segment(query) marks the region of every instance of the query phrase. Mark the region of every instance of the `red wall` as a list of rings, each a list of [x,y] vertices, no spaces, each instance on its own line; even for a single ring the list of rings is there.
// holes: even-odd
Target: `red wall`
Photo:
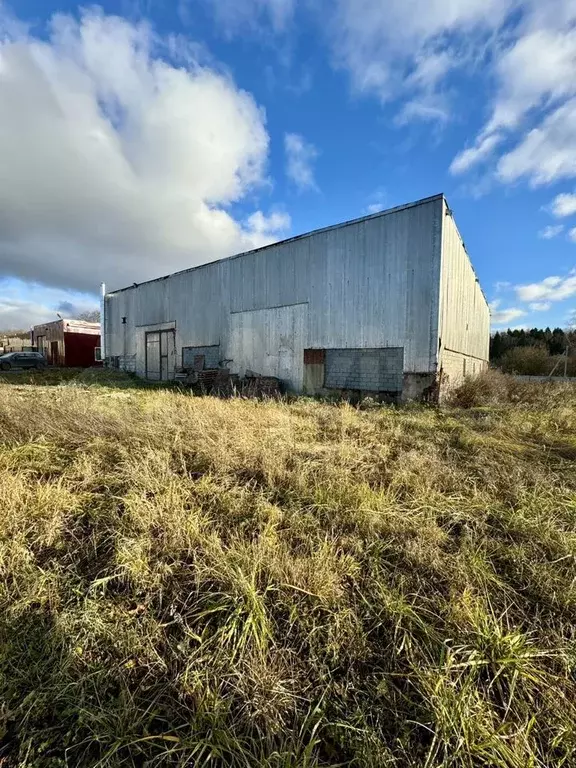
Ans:
[[[67,367],[89,367],[97,365],[94,358],[94,349],[100,346],[100,335],[75,333],[64,333],[65,357],[64,365]]]

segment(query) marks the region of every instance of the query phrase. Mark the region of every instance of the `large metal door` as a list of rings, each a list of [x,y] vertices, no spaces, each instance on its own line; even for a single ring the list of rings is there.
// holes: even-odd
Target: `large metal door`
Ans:
[[[278,377],[284,384],[287,390],[298,392],[302,390],[303,382],[303,351],[306,345],[308,304],[297,304],[277,308],[240,312],[231,314],[229,356],[233,361],[233,369],[243,375],[248,368],[260,374]]]
[[[146,332],[146,378],[152,380],[158,380],[167,381],[174,378],[175,355],[175,333],[173,330]]]

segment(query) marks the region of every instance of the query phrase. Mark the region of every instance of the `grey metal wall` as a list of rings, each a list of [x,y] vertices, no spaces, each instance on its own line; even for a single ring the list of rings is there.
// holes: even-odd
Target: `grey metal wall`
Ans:
[[[440,363],[444,372],[453,382],[465,375],[478,373],[488,365],[489,353],[490,318],[489,308],[453,217],[444,200],[444,211],[442,231],[442,261],[441,270],[439,339],[441,344],[440,355]]]
[[[106,295],[107,355],[136,360],[136,372],[144,374],[144,332],[154,329],[175,328],[178,360],[183,346],[221,346],[223,357],[234,360],[230,367],[235,372],[243,364],[258,371],[258,361],[247,365],[245,339],[239,349],[238,314],[299,305],[297,322],[299,338],[281,338],[283,348],[301,360],[303,349],[403,347],[405,372],[434,372],[437,360],[441,234],[444,198],[437,196],[421,202],[320,231],[134,287]],[[302,365],[293,380],[296,389],[302,388]],[[277,322],[269,312],[261,317],[266,324]],[[278,313],[278,324],[286,323],[285,313]],[[279,336],[286,336],[278,327]]]

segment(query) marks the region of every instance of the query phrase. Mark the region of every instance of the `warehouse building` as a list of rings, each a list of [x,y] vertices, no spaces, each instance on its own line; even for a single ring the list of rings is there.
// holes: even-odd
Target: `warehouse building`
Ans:
[[[248,371],[279,378],[287,391],[311,394],[339,392],[380,395],[400,400],[437,396],[441,389],[468,374],[476,374],[488,365],[490,315],[486,301],[444,195],[439,195],[280,242],[104,295],[104,353],[109,364],[153,380],[172,380],[179,369],[223,367],[242,377]]]

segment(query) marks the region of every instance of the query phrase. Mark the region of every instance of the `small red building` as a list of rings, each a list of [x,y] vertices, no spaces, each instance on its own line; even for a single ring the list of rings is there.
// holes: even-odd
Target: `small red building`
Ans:
[[[96,364],[96,348],[100,348],[100,324],[78,320],[60,319],[43,325],[34,326],[32,330],[32,345],[45,356],[49,364],[62,367],[89,367]]]

